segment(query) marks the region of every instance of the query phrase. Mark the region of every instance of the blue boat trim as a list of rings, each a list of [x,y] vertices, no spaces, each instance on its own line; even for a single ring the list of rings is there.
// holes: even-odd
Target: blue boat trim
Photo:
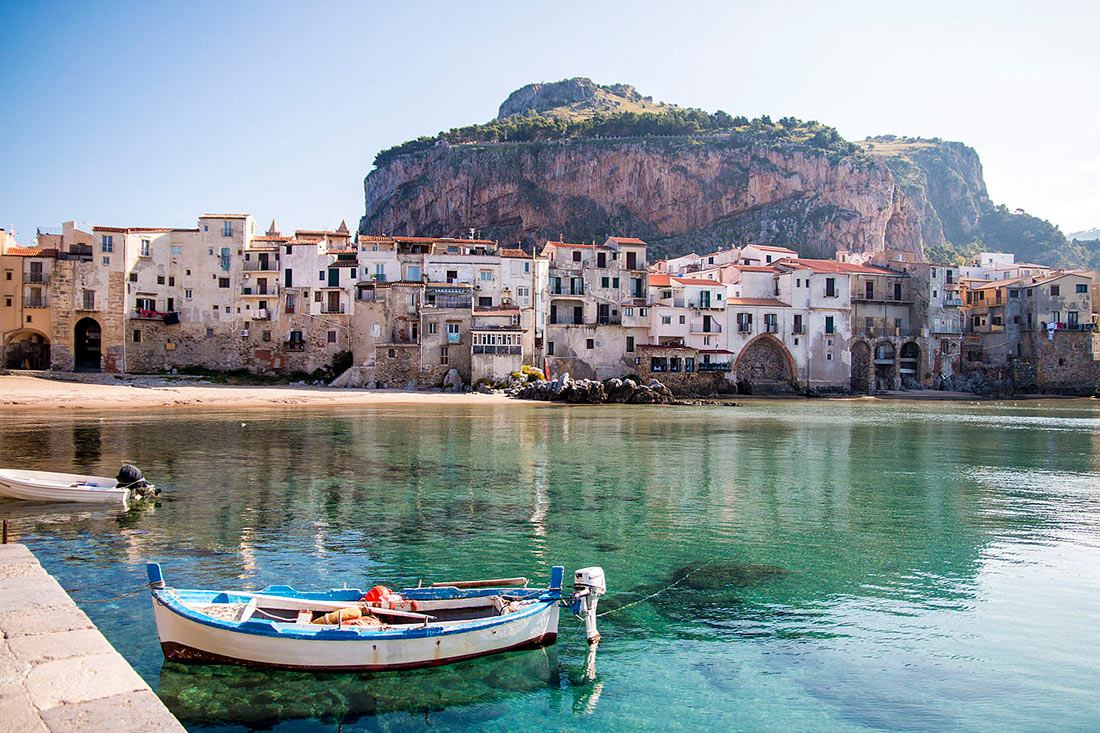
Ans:
[[[254,620],[238,622],[215,619],[190,609],[176,595],[186,593],[210,593],[209,591],[161,589],[153,589],[154,600],[169,610],[194,623],[232,632],[261,636],[309,641],[334,641],[333,631],[339,634],[335,639],[368,641],[414,639],[461,634],[504,625],[539,614],[558,604],[560,598],[539,598],[531,607],[503,616],[441,626],[419,625],[381,631],[355,627],[335,628],[317,625],[315,629],[292,628],[303,625],[287,621],[277,626],[275,622]],[[294,597],[308,599],[309,594],[300,594]],[[246,601],[251,596],[237,596]]]

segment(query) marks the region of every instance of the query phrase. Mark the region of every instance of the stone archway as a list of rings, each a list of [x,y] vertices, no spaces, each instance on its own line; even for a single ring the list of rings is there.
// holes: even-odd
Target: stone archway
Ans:
[[[921,351],[917,343],[911,341],[902,344],[899,354],[899,373],[902,380],[909,378],[917,382],[921,381],[920,365]]]
[[[100,324],[94,318],[86,317],[76,323],[74,330],[74,341],[75,369],[79,371],[99,371],[101,367],[101,346],[102,330]]]
[[[851,370],[850,387],[853,392],[866,393],[870,391],[871,371],[871,349],[866,341],[856,341],[851,348]]]
[[[19,331],[9,336],[6,342],[4,352],[4,367],[11,369],[19,369],[42,370],[48,369],[50,365],[50,343],[48,338],[40,332],[28,329]]]
[[[760,334],[745,345],[738,354],[733,369],[736,382],[743,392],[754,393],[789,389],[795,378],[795,368],[794,361],[786,347],[776,338],[769,334]]]
[[[897,363],[895,346],[888,341],[882,341],[874,347],[874,368],[875,388],[881,390],[892,389],[896,387],[895,383]]]

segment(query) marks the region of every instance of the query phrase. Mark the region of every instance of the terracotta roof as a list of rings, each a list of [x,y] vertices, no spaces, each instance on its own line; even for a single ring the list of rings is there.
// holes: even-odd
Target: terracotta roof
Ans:
[[[785,264],[812,269],[815,273],[848,274],[870,274],[899,276],[903,273],[877,267],[839,262],[834,260],[791,258],[786,258],[773,263],[774,265]]]
[[[695,278],[686,278],[673,276],[672,279],[676,280],[678,283],[686,285],[707,285],[711,286],[716,285],[723,285],[723,283],[715,280]]]
[[[775,273],[780,272],[775,267],[769,266],[732,265],[740,271],[749,272],[766,272]]]
[[[259,241],[280,242],[284,242],[289,241],[289,237],[278,235],[280,236],[265,235],[263,236],[259,236],[253,237],[251,241]]]
[[[620,244],[630,244],[645,245],[646,243],[642,240],[637,238],[629,237],[609,237],[610,240]]]
[[[501,257],[520,258],[525,258],[529,259],[533,258],[533,255],[527,253],[521,249],[503,248],[499,250],[499,254]]]
[[[1030,277],[1023,276],[1015,278],[991,281],[983,281],[980,285],[971,286],[971,290],[979,290],[992,289],[1008,285],[1017,284],[1024,284],[1024,281],[1030,280]]]
[[[766,298],[728,298],[726,301],[727,305],[731,304],[736,305],[762,306],[789,307],[790,305],[776,299]]]
[[[650,273],[648,280],[650,286],[661,287],[665,287],[670,286],[670,275],[665,274]]]
[[[93,226],[92,229],[94,231],[103,231],[118,232],[123,233],[128,230],[124,228],[113,227]]]
[[[559,241],[548,241],[545,246],[551,246],[564,248],[597,249],[611,249],[603,245],[585,244],[567,243]]]
[[[3,254],[6,255],[28,257],[57,257],[58,253],[58,249],[24,247],[16,246],[4,250]]]

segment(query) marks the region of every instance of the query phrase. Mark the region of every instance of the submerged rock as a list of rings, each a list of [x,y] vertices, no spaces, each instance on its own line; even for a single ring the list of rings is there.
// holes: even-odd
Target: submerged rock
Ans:
[[[714,563],[707,565],[685,566],[674,571],[670,577],[670,582],[679,582],[679,587],[697,590],[719,590],[732,587],[742,587],[761,583],[788,575],[790,571],[779,566],[760,564]]]

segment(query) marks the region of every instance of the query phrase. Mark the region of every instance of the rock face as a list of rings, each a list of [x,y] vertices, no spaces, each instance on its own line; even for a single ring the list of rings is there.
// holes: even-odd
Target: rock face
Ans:
[[[697,137],[586,139],[546,142],[455,145],[441,143],[421,152],[394,158],[370,173],[365,180],[366,213],[360,223],[360,233],[455,236],[474,225],[484,237],[536,245],[548,238],[587,241],[615,233],[643,237],[656,255],[748,242],[792,246],[804,256],[831,256],[836,250],[879,251],[885,248],[922,252],[922,216],[896,184],[888,166],[861,155],[840,155],[801,145],[777,143],[749,144],[723,136]]]
[[[608,403],[641,404],[669,404],[675,401],[671,391],[657,380],[651,380],[648,384],[642,385],[629,378],[624,380],[610,379],[605,382],[589,379],[573,380],[567,373],[552,380],[528,383],[509,391],[511,395],[519,399],[593,404]]]
[[[540,113],[583,106],[586,110],[603,111],[614,111],[625,108],[634,110],[659,107],[638,93],[633,86],[627,84],[599,85],[586,78],[574,78],[556,82],[528,84],[511,93],[499,108],[498,119],[528,112]]]

